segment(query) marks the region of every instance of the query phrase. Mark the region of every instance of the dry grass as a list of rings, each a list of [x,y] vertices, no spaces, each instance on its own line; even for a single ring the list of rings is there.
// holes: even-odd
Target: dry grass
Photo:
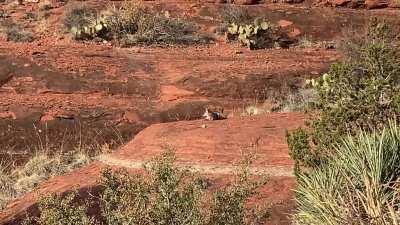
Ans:
[[[3,166],[0,169],[0,181],[1,185],[0,192],[0,205],[3,209],[9,201],[25,193],[32,190],[44,181],[50,178],[73,170],[87,164],[92,161],[92,157],[84,151],[76,151],[64,153],[49,154],[43,151],[38,151],[35,155],[31,157],[27,163],[20,167],[10,170]]]
[[[299,112],[308,110],[311,107],[318,102],[318,96],[315,90],[311,89],[301,89],[294,91],[278,100],[279,99],[268,99],[261,103],[257,101],[253,103],[242,109],[241,116],[254,116],[267,114],[273,112]]]

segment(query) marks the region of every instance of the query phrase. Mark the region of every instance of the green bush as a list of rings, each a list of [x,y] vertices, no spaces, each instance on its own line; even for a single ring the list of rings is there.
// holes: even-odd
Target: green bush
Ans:
[[[355,225],[394,225],[400,223],[399,195],[400,157],[400,128],[392,123],[388,129],[370,134],[362,132],[355,137],[349,136],[332,149],[336,157],[329,158],[326,164],[314,170],[308,174],[303,174],[299,176],[296,194],[298,209],[294,216],[295,224],[302,225],[319,225],[323,224],[334,225],[350,224]]]
[[[372,131],[383,128],[390,119],[399,121],[400,117],[400,50],[398,40],[394,39],[390,28],[386,23],[373,20],[366,31],[365,35],[361,38],[348,44],[350,50],[346,60],[332,65],[328,73],[317,79],[310,82],[318,93],[319,101],[315,108],[316,110],[309,124],[309,142],[313,145],[312,150],[304,151],[303,143],[297,144],[293,141],[288,142],[293,156],[300,152],[309,155],[294,159],[298,161],[314,158],[318,166],[332,155],[331,148],[340,138],[348,134],[355,135],[360,128],[366,131]],[[302,161],[297,164],[307,164]]]
[[[212,194],[207,188],[206,181],[187,169],[182,169],[175,165],[175,155],[170,150],[146,164],[143,173],[133,175],[124,170],[115,170],[107,169],[103,171],[100,183],[101,190],[98,199],[100,214],[96,216],[95,224],[114,225],[136,224],[151,225],[168,225],[172,224],[179,225],[242,225],[255,225],[262,224],[267,216],[266,209],[253,211],[253,207],[246,206],[247,199],[256,194],[256,189],[266,182],[252,182],[247,166],[240,169],[237,177],[234,183]],[[42,214],[36,221],[42,225],[51,224],[46,221],[67,220],[70,215],[72,220],[80,224],[93,221],[87,214],[84,207],[74,207],[66,208],[66,204],[73,204],[71,195],[63,202],[51,195],[40,207]],[[248,218],[251,214],[252,218]]]
[[[87,206],[79,204],[79,196],[77,192],[73,192],[65,196],[55,195],[55,194],[42,198],[39,202],[39,208],[41,212],[40,216],[35,223],[45,225],[87,225],[94,224],[94,220],[87,216]]]

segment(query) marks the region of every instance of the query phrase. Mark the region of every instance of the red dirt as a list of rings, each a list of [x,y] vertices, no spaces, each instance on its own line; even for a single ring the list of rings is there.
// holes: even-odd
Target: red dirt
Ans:
[[[0,160],[10,162],[21,162],[30,156],[38,141],[50,139],[54,151],[62,144],[67,149],[73,149],[78,144],[110,144],[116,148],[122,143],[116,143],[116,139],[128,142],[141,130],[150,126],[117,152],[102,156],[99,161],[64,176],[54,178],[43,184],[36,190],[16,200],[0,213],[0,223],[14,224],[28,212],[33,214],[37,209],[35,204],[38,196],[52,192],[68,192],[78,185],[81,192],[96,185],[100,170],[108,165],[137,169],[146,160],[163,150],[163,145],[170,144],[175,148],[180,164],[189,165],[213,177],[216,183],[223,183],[232,172],[232,164],[240,159],[243,153],[256,151],[256,158],[252,168],[255,173],[266,173],[272,176],[271,180],[262,191],[262,199],[269,199],[273,205],[269,225],[289,225],[288,215],[294,208],[292,189],[296,186],[291,174],[292,166],[285,139],[285,130],[301,126],[305,116],[299,113],[275,113],[257,117],[235,117],[220,121],[206,122],[198,120],[206,107],[224,107],[226,114],[267,99],[282,98],[303,85],[305,79],[316,76],[328,70],[330,64],[340,59],[341,55],[338,51],[321,48],[303,48],[274,49],[251,51],[234,43],[226,43],[223,36],[218,35],[213,31],[222,23],[220,13],[227,4],[210,4],[203,1],[149,1],[144,4],[159,12],[166,9],[173,17],[178,16],[197,24],[200,33],[214,39],[210,44],[189,46],[145,47],[120,48],[111,43],[79,42],[71,40],[65,33],[62,24],[64,11],[74,2],[51,1],[54,5],[46,21],[32,21],[24,18],[27,13],[38,13],[38,3],[26,3],[12,7],[8,1],[0,3],[0,10],[5,10],[11,19],[30,30],[35,31],[35,40],[31,43],[13,43],[0,36]],[[334,5],[342,1],[308,0],[303,3],[291,5],[267,1],[263,4],[243,6],[252,16],[261,16],[282,27],[284,31],[296,41],[304,38],[317,41],[337,41],[342,36],[342,31],[352,27],[360,28],[373,16],[385,17],[399,27],[400,10],[362,10],[325,8],[320,5]],[[89,1],[85,4],[102,7],[109,1]],[[38,32],[38,22],[46,22],[46,32]],[[72,137],[65,142],[65,131],[72,131]],[[350,6],[349,1],[343,1],[343,6]],[[120,134],[115,136],[116,129]]]

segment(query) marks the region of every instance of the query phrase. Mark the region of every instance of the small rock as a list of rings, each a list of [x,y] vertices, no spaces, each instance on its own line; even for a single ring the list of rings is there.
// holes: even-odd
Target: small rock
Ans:
[[[279,20],[278,23],[279,26],[283,28],[293,25],[293,22],[292,21],[284,20]]]
[[[206,124],[203,124],[202,123],[201,128],[207,128]]]
[[[343,6],[351,2],[351,0],[332,0],[331,3],[332,5],[336,7],[341,6]]]
[[[8,112],[0,112],[0,119],[5,119],[10,118],[15,119],[12,113]]]
[[[44,115],[40,118],[40,122],[44,123],[55,120],[55,119],[56,118],[51,115]]]
[[[288,35],[290,38],[294,38],[297,37],[302,34],[301,30],[297,28],[293,28],[293,29],[292,31],[288,33]]]
[[[31,65],[29,64],[24,64],[24,67],[29,67]]]
[[[389,6],[389,2],[384,0],[366,0],[365,3],[364,2],[366,8],[369,9],[385,8]]]

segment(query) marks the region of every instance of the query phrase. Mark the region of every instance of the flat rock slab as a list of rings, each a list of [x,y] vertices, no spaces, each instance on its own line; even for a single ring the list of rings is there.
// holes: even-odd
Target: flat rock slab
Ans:
[[[304,124],[304,114],[298,113],[274,113],[255,117],[231,118],[226,120],[212,121],[205,121],[201,120],[191,121],[185,121],[152,125],[141,132],[130,142],[116,152],[111,155],[102,157],[102,161],[114,165],[122,164],[128,167],[133,168],[172,147],[176,154],[178,163],[191,166],[195,168],[203,169],[205,173],[212,170],[220,170],[223,174],[225,169],[229,174],[229,168],[249,154],[254,154],[255,159],[252,165],[256,168],[292,168],[293,163],[288,154],[288,149],[285,136],[286,130],[294,129]]]

